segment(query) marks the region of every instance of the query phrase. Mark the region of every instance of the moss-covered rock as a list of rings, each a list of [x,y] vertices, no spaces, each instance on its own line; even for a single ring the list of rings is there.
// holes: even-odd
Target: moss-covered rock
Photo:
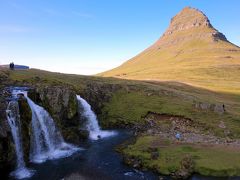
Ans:
[[[19,106],[19,110],[21,123],[21,128],[22,142],[25,162],[29,162],[30,145],[31,131],[31,123],[32,115],[31,110],[28,104],[26,99],[24,97],[20,97],[18,101]]]
[[[0,167],[1,175],[2,177],[2,173],[6,172],[6,175],[10,170],[10,169],[14,168],[15,164],[15,154],[14,145],[12,141],[11,133],[10,128],[7,121],[6,116],[7,103],[5,98],[5,94],[4,90],[0,88]]]
[[[194,161],[192,157],[190,156],[192,155],[185,155],[181,161],[180,162],[180,167],[177,171],[172,174],[172,177],[176,179],[186,179],[188,178],[193,174],[194,170]]]
[[[78,104],[75,91],[68,87],[64,86],[40,86],[29,91],[28,95],[33,101],[46,109],[50,114],[54,120],[57,126],[60,130],[65,140],[69,142],[75,143],[79,143],[82,139],[86,139],[89,135],[85,132],[81,132],[80,130],[81,126],[79,121],[78,112]]]
[[[105,121],[106,119],[107,114],[104,114],[107,112],[103,112],[103,110],[104,104],[110,101],[114,93],[120,90],[124,90],[127,91],[125,87],[118,84],[106,84],[94,82],[87,84],[85,89],[84,90],[81,94],[82,97],[87,100],[87,101],[91,106],[93,110],[97,115],[99,119],[99,122],[103,129],[104,128],[111,128],[114,126],[107,124],[109,123]],[[115,122],[114,127],[118,127],[120,126],[116,123]]]

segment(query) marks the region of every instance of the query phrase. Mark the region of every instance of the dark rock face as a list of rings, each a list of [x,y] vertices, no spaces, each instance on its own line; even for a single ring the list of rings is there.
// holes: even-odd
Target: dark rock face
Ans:
[[[216,41],[222,40],[223,41],[227,41],[227,38],[226,37],[223,33],[217,32],[213,33],[212,34],[213,40]]]
[[[41,87],[37,88],[34,90],[29,92],[29,96],[32,100],[46,108],[49,113],[55,118],[60,119],[72,119],[77,113],[77,102],[76,95],[74,91],[66,87],[56,86],[47,87]]]
[[[75,91],[67,87],[59,86],[48,86],[44,87],[37,87],[29,92],[28,94],[31,99],[36,103],[45,108],[50,114],[55,121],[55,122],[57,126],[60,130],[63,136],[66,141],[74,143],[79,143],[80,139],[84,139],[89,136],[88,135],[85,131],[80,131],[80,124],[78,114],[78,104]]]
[[[114,92],[116,92],[120,90],[125,90],[122,85],[116,84],[104,84],[92,83],[87,85],[82,94],[81,94],[84,99],[86,99],[91,106],[93,110],[97,115],[99,117],[99,122],[102,126],[105,124],[102,124],[103,119],[101,118],[102,113],[102,109],[104,105],[104,103],[108,102],[111,98]]]
[[[31,129],[31,121],[32,117],[31,110],[28,104],[26,99],[22,96],[21,95],[18,101],[19,106],[19,110],[21,122],[21,131],[23,147],[24,157],[25,162],[29,162],[30,145]]]
[[[83,139],[88,138],[88,132],[79,128],[83,125],[79,121],[78,114],[77,110],[78,106],[75,92],[69,88],[65,87],[56,86],[52,87],[40,87],[33,89],[29,90],[29,97],[38,104],[42,106],[50,113],[61,132],[65,140],[69,142],[77,144]],[[6,172],[6,177],[8,176],[8,172],[14,168],[16,164],[16,159],[15,148],[12,137],[11,131],[7,121],[6,115],[7,103],[8,105],[7,99],[11,94],[5,90],[4,91],[4,86],[0,86],[0,172]],[[24,96],[20,95],[18,100],[21,126],[21,131],[23,147],[24,155],[24,159],[26,163],[29,162],[30,145],[31,133],[31,121],[32,117],[31,110]]]
[[[5,172],[9,171],[9,169],[13,168],[15,164],[15,154],[14,145],[12,139],[10,128],[7,121],[6,116],[7,103],[5,100],[5,96],[6,92],[0,87],[0,170],[1,172]]]
[[[0,90],[1,94],[0,99],[0,148],[0,169],[4,170],[4,173],[6,169],[6,173],[15,167],[16,163],[15,145],[14,145],[10,128],[7,121],[6,112],[8,101],[7,103],[7,98],[10,94],[6,91],[2,89],[3,90]],[[31,117],[31,111],[25,98],[21,96],[20,96],[18,101],[20,117],[21,129],[21,134],[23,146],[24,156],[25,162],[29,162],[30,142]]]

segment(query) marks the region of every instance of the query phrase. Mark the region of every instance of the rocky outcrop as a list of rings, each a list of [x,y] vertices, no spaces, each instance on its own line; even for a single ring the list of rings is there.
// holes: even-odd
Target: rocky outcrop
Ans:
[[[104,114],[103,116],[102,111],[104,104],[104,103],[108,102],[111,98],[113,94],[114,93],[121,90],[127,91],[128,88],[126,86],[122,86],[118,84],[112,84],[94,83],[89,83],[81,94],[82,97],[88,101],[92,108],[99,118],[99,121],[102,126],[104,126],[104,123],[102,123],[104,120]]]
[[[211,42],[221,41],[225,41],[228,42],[227,38],[221,33],[214,28],[211,24],[207,16],[201,11],[197,9],[189,7],[186,7],[179,13],[174,17],[171,20],[171,22],[168,28],[161,38],[157,41],[153,47],[167,47],[171,45],[177,45],[194,39],[205,40]]]
[[[24,157],[25,162],[29,162],[30,147],[31,131],[31,123],[32,115],[31,110],[28,104],[26,99],[22,96],[20,96],[18,101],[19,107],[19,111],[21,123],[21,129],[22,143],[23,147]]]
[[[5,99],[6,95],[7,97],[7,92],[0,87],[0,165],[1,177],[2,175],[2,171],[4,176],[4,172],[8,173],[7,172],[14,167],[15,163],[15,154],[14,145],[12,140],[10,128],[7,121],[6,116],[7,103]]]
[[[4,89],[0,90],[0,165],[1,173],[3,169],[6,170],[6,173],[15,167],[16,163],[15,145],[14,145],[10,128],[7,121],[6,112],[8,102],[10,97],[10,93],[7,90]],[[29,162],[30,145],[31,125],[31,111],[26,100],[23,96],[20,96],[18,100],[20,118],[21,130],[21,134],[23,146],[24,156],[25,162]]]
[[[79,128],[83,125],[79,121],[78,114],[77,110],[78,106],[76,98],[76,93],[71,89],[67,87],[59,86],[46,86],[44,87],[39,87],[29,90],[29,97],[34,101],[45,108],[51,115],[55,121],[63,136],[66,141],[77,144],[83,139],[88,138],[88,132]],[[6,111],[8,102],[11,98],[11,93],[9,93],[9,90],[5,90],[3,86],[0,85],[0,171],[2,172],[6,172],[6,179],[9,172],[14,169],[16,165],[16,161],[15,146],[13,142],[11,131],[7,121],[6,115]],[[25,162],[29,162],[30,147],[31,133],[32,133],[31,122],[32,117],[31,110],[24,96],[20,94],[18,97],[19,112],[20,116],[21,128],[22,146],[23,144],[24,158]],[[3,174],[1,172],[1,178]]]
[[[46,108],[49,113],[55,118],[60,119],[72,119],[77,113],[77,104],[76,93],[72,90],[66,87],[58,86],[47,86],[45,87],[37,87],[36,89],[29,91],[29,97],[36,102]]]
[[[193,174],[194,170],[194,163],[193,159],[190,155],[186,155],[185,158],[184,156],[180,163],[180,168],[175,172],[170,175],[175,179],[186,179],[188,178]]]
[[[164,34],[164,36],[165,36],[178,32],[186,30],[193,28],[204,27],[212,28],[212,26],[209,20],[205,14],[199,10],[194,8],[189,7],[185,7],[183,10],[174,17],[171,20],[170,26]]]
[[[207,16],[201,11],[197,9],[189,7],[186,7],[179,13],[174,17],[172,19],[169,27],[163,36],[166,36],[171,35],[178,32],[189,30],[196,28],[208,28],[213,29],[213,32],[208,35],[213,38],[216,41],[220,40],[227,41],[226,37],[221,33],[214,29],[209,20]]]
[[[76,97],[76,94],[74,90],[68,87],[64,86],[39,86],[29,91],[28,95],[33,101],[46,109],[50,114],[54,120],[55,120],[56,124],[61,131],[63,136],[66,141],[74,143],[78,143],[83,139],[87,138],[88,134],[84,131],[80,131],[80,124],[78,114],[78,105]]]
[[[213,104],[205,102],[196,102],[194,105],[196,109],[200,109],[201,110],[214,112],[220,115],[221,115],[226,111],[225,106],[224,104]]]

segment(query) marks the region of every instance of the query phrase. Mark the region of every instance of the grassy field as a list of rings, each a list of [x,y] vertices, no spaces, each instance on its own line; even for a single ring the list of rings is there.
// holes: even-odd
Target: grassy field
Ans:
[[[236,92],[217,92],[203,88],[172,81],[161,82],[157,81],[148,81],[126,80],[115,78],[110,78],[62,74],[32,69],[29,70],[7,71],[1,71],[0,76],[4,76],[9,77],[9,82],[20,85],[27,84],[38,84],[42,86],[47,86],[62,85],[71,87],[75,89],[77,93],[86,89],[88,84],[93,84],[93,86],[99,84],[116,84],[124,88],[113,93],[109,101],[104,103],[101,114],[99,114],[99,118],[103,127],[114,127],[143,124],[145,120],[144,118],[149,111],[161,114],[163,113],[167,114],[184,116],[193,120],[193,124],[200,125],[201,133],[210,134],[220,137],[226,137],[223,129],[218,126],[223,121],[226,127],[229,132],[228,137],[233,139],[240,138],[240,95]],[[234,150],[225,147],[211,146],[200,146],[196,144],[175,144],[167,140],[157,146],[160,155],[158,159],[151,159],[151,154],[147,149],[151,148],[154,142],[162,141],[162,138],[158,136],[140,136],[135,144],[130,145],[123,150],[124,156],[133,156],[142,161],[144,167],[152,169],[164,174],[168,174],[177,169],[181,163],[182,158],[186,155],[190,155],[194,162],[194,171],[206,175],[224,176],[222,175],[240,175],[238,160],[240,154]],[[226,112],[221,115],[215,112],[202,110],[194,108],[194,104],[198,102],[203,102],[213,104],[225,104]]]
[[[128,80],[124,80],[113,78],[105,78],[89,76],[71,75],[50,72],[32,69],[33,70],[28,70],[8,71],[10,79],[16,83],[21,83],[19,84],[28,83],[46,85],[56,85],[60,84],[72,87],[79,92],[83,91],[87,84],[117,84],[124,87],[132,87],[130,91],[121,91],[115,92],[109,102],[104,104],[102,116],[99,117],[106,126],[124,123],[125,124],[132,124],[141,123],[148,111],[177,115],[181,115],[187,118],[191,118],[196,122],[200,122],[205,123],[207,129],[212,129],[218,133],[216,134],[221,134],[221,129],[217,127],[220,121],[224,121],[225,123],[232,133],[233,138],[240,136],[239,128],[240,118],[240,95],[233,93],[219,93],[201,88],[197,88],[189,85],[175,82],[149,82]],[[226,113],[222,115],[209,111],[198,110],[193,107],[195,102],[204,102],[212,104],[225,104],[226,109]]]
[[[213,146],[198,144],[193,144],[171,143],[170,141],[159,138],[161,137],[151,136],[144,136],[137,139],[137,142],[133,145],[128,146],[123,152],[128,157],[136,158],[140,161],[143,168],[149,168],[166,175],[176,172],[181,166],[182,161],[185,157],[189,157],[192,159],[193,167],[194,172],[204,175],[209,176],[235,176],[240,174],[240,155],[239,148],[233,147],[226,147],[219,145],[211,145]],[[156,158],[152,158],[152,152],[154,148],[154,153],[158,152],[159,156]]]
[[[182,95],[175,96],[171,96],[153,95],[149,96],[143,92],[132,92],[127,94],[123,92],[117,92],[113,97],[110,102],[106,104],[103,110],[107,116],[105,117],[100,117],[103,119],[108,119],[104,122],[113,126],[117,124],[125,124],[125,125],[141,123],[144,121],[143,118],[149,111],[154,112],[161,114],[168,114],[182,116],[192,119],[195,124],[201,124],[202,128],[205,129],[205,133],[213,132],[218,136],[224,136],[224,130],[218,127],[220,122],[223,121],[230,130],[231,134],[228,135],[232,137],[239,138],[240,136],[240,131],[239,129],[240,125],[240,121],[238,113],[239,111],[237,110],[236,114],[227,113],[222,115],[209,111],[203,111],[193,108],[194,100],[184,99]],[[202,101],[205,99],[198,99],[196,101]],[[205,101],[210,101],[206,99]]]

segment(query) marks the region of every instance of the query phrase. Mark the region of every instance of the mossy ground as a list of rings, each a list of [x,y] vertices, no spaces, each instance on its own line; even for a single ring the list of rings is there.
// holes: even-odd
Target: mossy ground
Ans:
[[[194,104],[194,100],[185,99],[181,96],[161,95],[150,95],[144,92],[138,91],[140,92],[128,92],[130,93],[120,92],[114,94],[110,102],[106,103],[103,109],[106,115],[105,117],[101,117],[101,119],[108,119],[103,121],[104,125],[109,126],[113,126],[119,124],[131,125],[138,124],[143,122],[145,116],[149,111],[159,113],[159,114],[164,113],[174,115],[183,116],[192,119],[196,125],[200,125],[202,129],[204,129],[205,133],[209,132],[213,133],[218,136],[224,136],[224,131],[219,126],[220,121],[224,122],[230,130],[231,133],[228,135],[236,138],[240,137],[240,131],[239,127],[240,125],[239,116],[227,113],[222,115],[209,111],[204,111],[198,110],[193,108]]]
[[[181,160],[185,157],[189,156],[193,159],[194,165],[194,172],[204,175],[209,176],[236,176],[240,174],[240,156],[239,147],[225,147],[221,145],[211,145],[191,144],[173,143],[158,136],[144,136],[138,138],[135,144],[129,146],[123,150],[123,154],[128,157],[136,158],[140,161],[143,168],[149,168],[154,170],[162,174],[166,174],[167,175],[176,172],[180,167]],[[152,159],[151,154],[151,147],[157,148],[159,155],[158,159]]]
[[[88,88],[88,84],[103,84],[116,84],[124,88],[112,93],[109,101],[104,103],[100,116],[101,124],[106,127],[114,127],[140,124],[144,123],[144,118],[149,111],[153,112],[184,116],[186,118],[191,118],[195,124],[200,124],[203,129],[203,133],[211,132],[216,136],[225,137],[223,129],[219,127],[219,123],[223,121],[230,133],[227,135],[231,138],[240,138],[240,94],[236,92],[217,92],[176,82],[165,82],[122,80],[113,78],[106,78],[86,76],[59,74],[61,73],[52,73],[33,69],[24,71],[7,71],[8,76],[11,81],[18,85],[38,84],[47,86],[62,85],[72,87],[77,93],[82,92]],[[160,155],[157,160],[152,160],[148,151],[144,151],[151,147],[151,143],[156,137],[139,137],[137,143],[130,146],[124,151],[124,154],[133,156],[142,159],[144,167],[154,169],[163,174],[167,174],[177,169],[183,155],[190,154],[196,163],[194,167],[196,172],[206,175],[219,175],[223,176],[232,175],[240,175],[239,167],[240,157],[238,152],[228,148],[204,147],[192,144],[188,145],[166,143],[164,146],[159,146],[158,149]],[[211,111],[206,111],[194,108],[195,102],[204,102],[216,104],[225,104],[226,111],[223,116]]]

